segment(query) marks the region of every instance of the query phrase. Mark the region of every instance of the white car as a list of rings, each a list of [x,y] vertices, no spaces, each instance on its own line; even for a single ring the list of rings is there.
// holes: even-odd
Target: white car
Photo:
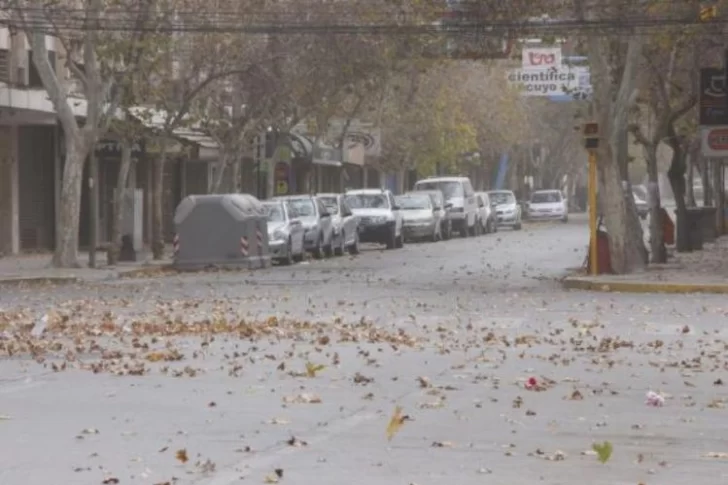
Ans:
[[[528,218],[535,221],[542,220],[559,220],[565,223],[568,222],[568,209],[567,200],[559,190],[540,190],[532,192],[528,207]]]
[[[513,192],[509,190],[498,190],[487,192],[491,202],[495,205],[497,220],[499,226],[504,226],[511,227],[515,230],[520,230],[522,226],[521,223],[521,208]]]
[[[459,176],[457,177],[433,177],[417,181],[413,188],[414,191],[435,190],[440,190],[443,194],[445,198],[445,202],[451,206],[449,211],[448,216],[452,224],[452,229],[460,232],[461,237],[475,236],[477,230],[478,210],[479,210],[474,191],[469,178]]]
[[[331,215],[335,241],[334,246],[334,254],[341,256],[346,250],[352,255],[359,254],[359,240],[358,219],[347,205],[344,194],[329,193],[324,194],[317,194],[316,198],[320,200]]]
[[[305,230],[300,220],[291,217],[287,205],[279,201],[263,201],[263,205],[268,212],[267,224],[269,244],[269,248],[272,258],[282,264],[287,265],[304,260],[305,251],[304,238]]]
[[[479,221],[482,233],[487,234],[494,232],[497,232],[497,223],[495,209],[487,193],[483,192],[476,192],[476,196],[478,200],[479,210]]]
[[[391,191],[382,189],[358,189],[345,192],[345,200],[352,213],[358,217],[359,223],[359,240],[363,242],[384,244],[387,249],[401,248],[404,244],[402,215]]]

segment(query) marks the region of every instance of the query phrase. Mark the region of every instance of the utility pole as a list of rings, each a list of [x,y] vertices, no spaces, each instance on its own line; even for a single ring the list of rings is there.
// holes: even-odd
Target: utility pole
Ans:
[[[588,152],[589,171],[588,184],[589,217],[590,239],[589,267],[591,275],[598,275],[598,245],[597,234],[598,230],[597,223],[597,158],[596,153],[599,146],[599,130],[598,123],[594,122],[587,122],[583,127],[584,145]]]

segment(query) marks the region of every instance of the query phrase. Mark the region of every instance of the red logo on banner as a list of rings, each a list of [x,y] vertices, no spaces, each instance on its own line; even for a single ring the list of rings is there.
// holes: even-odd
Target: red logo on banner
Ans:
[[[530,52],[529,57],[530,65],[535,66],[543,65],[546,66],[554,64],[556,61],[556,56],[552,53],[548,54],[535,52]]]

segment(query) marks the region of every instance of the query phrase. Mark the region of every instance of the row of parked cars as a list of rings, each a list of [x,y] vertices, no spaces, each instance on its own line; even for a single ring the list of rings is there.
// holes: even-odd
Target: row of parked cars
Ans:
[[[268,226],[269,246],[272,257],[283,265],[302,260],[307,252],[317,259],[348,253],[354,255],[359,253],[361,243],[379,243],[390,249],[400,248],[407,242],[421,240],[437,241],[450,239],[455,236],[468,237],[495,232],[501,227],[509,227],[515,230],[521,230],[522,210],[513,192],[506,190],[475,192],[468,177],[439,177],[420,180],[414,185],[413,190],[397,196],[387,189],[365,189],[349,190],[342,194],[324,193],[313,195],[294,195],[278,197],[262,202],[268,211]]]

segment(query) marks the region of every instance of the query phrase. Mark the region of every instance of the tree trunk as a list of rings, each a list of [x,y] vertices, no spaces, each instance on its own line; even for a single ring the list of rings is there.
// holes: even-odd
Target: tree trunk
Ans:
[[[691,155],[688,164],[688,169],[686,187],[686,205],[689,207],[696,207],[696,204],[694,192],[694,163],[695,159],[693,155]]]
[[[208,193],[213,194],[219,193],[221,185],[225,175],[226,170],[229,165],[229,158],[231,158],[227,150],[223,146],[220,151],[220,161],[217,167],[214,179],[209,182],[211,182],[208,187]]]
[[[81,198],[83,177],[83,171],[88,152],[82,140],[72,135],[67,134],[69,130],[64,129],[65,149],[65,164],[62,177],[62,184],[60,198],[62,203],[59,209],[59,218],[57,230],[56,245],[52,261],[53,267],[64,268],[79,268],[78,255],[78,246]]]
[[[163,259],[165,246],[164,236],[163,213],[164,168],[167,156],[167,138],[163,136],[160,141],[160,152],[158,157],[153,162],[152,221],[152,251],[154,260],[158,260]]]
[[[712,206],[713,202],[713,195],[712,184],[710,179],[709,168],[709,162],[706,157],[700,156],[700,172],[703,188],[703,207]]]
[[[644,146],[644,150],[646,157],[648,181],[647,185],[650,220],[649,224],[650,242],[650,258],[652,263],[665,263],[667,256],[664,241],[664,236],[662,223],[658,168],[657,163],[657,147],[653,145]]]
[[[636,71],[642,50],[643,39],[636,35],[630,38],[624,61],[624,69],[619,79],[614,79],[610,65],[612,56],[610,40],[591,35],[588,40],[588,53],[592,70],[592,83],[594,84],[593,107],[596,117],[603,132],[599,152],[599,187],[609,243],[611,266],[616,273],[627,273],[642,270],[647,263],[641,227],[638,223],[636,213],[631,206],[634,202],[626,196],[622,181],[627,183],[626,172],[628,149],[628,132],[629,110],[636,97]]]
[[[676,251],[690,251],[689,232],[687,226],[686,181],[685,183],[686,159],[687,154],[680,142],[676,139],[671,145],[673,152],[670,167],[667,174],[674,197],[676,205]]]
[[[107,257],[109,266],[117,264],[120,252],[122,235],[121,230],[123,215],[123,208],[130,170],[132,165],[132,141],[124,137],[120,140],[121,150],[121,158],[117,178],[116,190],[114,196],[113,212],[112,216],[111,225],[110,245]]]

